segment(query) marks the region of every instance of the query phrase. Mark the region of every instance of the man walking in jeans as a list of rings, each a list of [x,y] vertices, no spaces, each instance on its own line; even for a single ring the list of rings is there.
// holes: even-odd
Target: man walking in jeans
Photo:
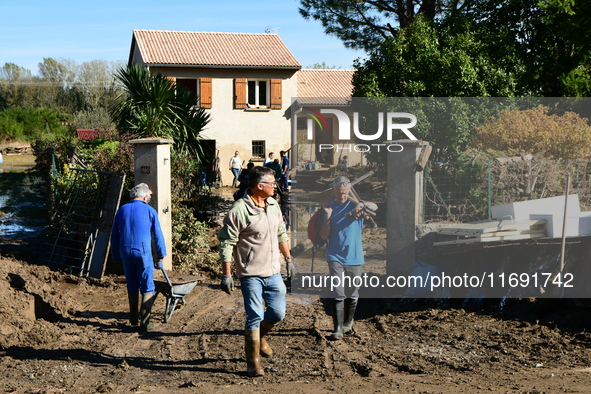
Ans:
[[[223,266],[221,289],[229,294],[235,288],[232,276],[232,260],[236,270],[236,275],[240,280],[246,314],[245,333],[245,353],[247,364],[247,375],[251,377],[264,375],[259,356],[272,357],[273,351],[264,337],[272,328],[284,318],[286,307],[286,288],[281,275],[281,260],[285,260],[288,277],[292,280],[294,273],[293,262],[290,254],[289,241],[279,204],[272,196],[277,186],[275,180],[275,172],[269,168],[257,166],[249,173],[249,187],[244,197],[235,202],[225,218],[223,227],[217,235],[220,242],[220,254]]]

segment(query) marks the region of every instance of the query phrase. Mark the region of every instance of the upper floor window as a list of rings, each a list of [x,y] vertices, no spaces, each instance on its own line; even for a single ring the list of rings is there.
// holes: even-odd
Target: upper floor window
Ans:
[[[263,107],[267,107],[268,103],[268,80],[247,80],[247,95],[248,99],[247,103],[249,107],[253,107],[258,108]]]
[[[255,79],[235,78],[234,95],[234,109],[245,109],[252,108],[277,110],[282,108],[282,79]]]
[[[176,82],[177,89],[181,88],[190,92],[195,98],[195,102],[202,108],[212,108],[212,78],[187,78],[165,77],[170,80]]]

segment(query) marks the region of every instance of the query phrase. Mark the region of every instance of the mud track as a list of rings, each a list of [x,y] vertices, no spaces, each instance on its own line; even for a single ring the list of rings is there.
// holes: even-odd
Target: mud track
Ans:
[[[228,295],[220,291],[217,280],[202,278],[202,282],[189,294],[168,323],[163,322],[164,299],[160,294],[154,307],[155,333],[140,334],[127,324],[127,300],[123,276],[109,276],[100,281],[83,279],[51,270],[47,267],[6,256],[30,256],[25,252],[17,253],[19,246],[1,247],[0,268],[0,391],[20,393],[130,393],[190,393],[211,392],[234,393],[323,392],[524,393],[590,392],[591,383],[591,315],[589,309],[577,301],[556,301],[514,300],[501,305],[496,299],[467,308],[460,299],[437,303],[431,300],[361,299],[353,334],[336,343],[325,340],[332,326],[326,300],[289,294],[287,317],[268,337],[276,355],[262,361],[266,375],[255,379],[246,377],[243,350],[244,315],[240,290]]]

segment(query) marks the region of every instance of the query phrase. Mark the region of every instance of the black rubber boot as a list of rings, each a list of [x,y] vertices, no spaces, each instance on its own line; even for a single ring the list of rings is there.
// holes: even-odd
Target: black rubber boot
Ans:
[[[326,338],[332,341],[341,340],[343,336],[344,309],[344,303],[342,300],[338,300],[334,299],[333,302],[333,307],[332,314],[334,329],[333,333]]]
[[[147,293],[142,295],[142,304],[140,310],[140,331],[154,331],[154,326],[150,324],[151,312],[152,308],[155,298],[152,293]]]
[[[351,299],[349,298],[344,301],[344,317],[343,330],[343,334],[348,334],[352,332],[354,317],[357,305],[358,299]]]
[[[139,324],[139,293],[140,292],[137,291],[133,292],[128,292],[128,298],[130,310],[130,324],[133,326],[138,326]]]

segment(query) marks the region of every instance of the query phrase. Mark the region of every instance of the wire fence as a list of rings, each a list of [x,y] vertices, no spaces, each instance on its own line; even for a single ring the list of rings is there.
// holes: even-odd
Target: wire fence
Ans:
[[[591,160],[551,160],[540,157],[522,156],[492,159],[473,159],[454,163],[429,162],[424,171],[423,200],[424,207],[423,222],[469,222],[490,219],[492,206],[521,201],[564,195],[566,190],[567,179],[570,175],[570,194],[578,194],[581,211],[591,210]]]

